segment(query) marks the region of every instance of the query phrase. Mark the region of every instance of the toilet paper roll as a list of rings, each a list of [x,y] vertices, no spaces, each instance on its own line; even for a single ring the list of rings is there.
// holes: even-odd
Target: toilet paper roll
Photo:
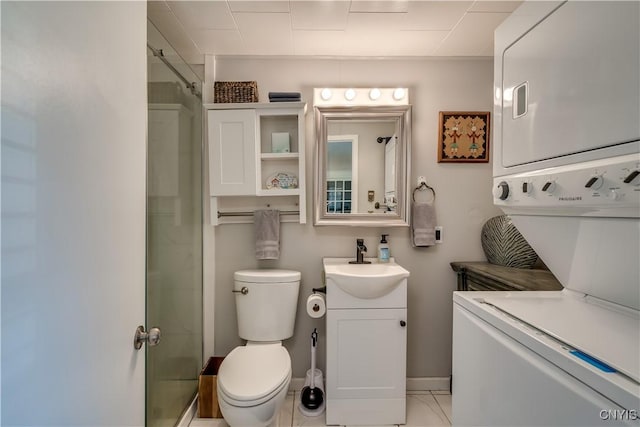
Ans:
[[[308,297],[306,305],[307,314],[313,318],[319,318],[325,315],[326,311],[326,305],[324,296],[319,294],[313,294]]]

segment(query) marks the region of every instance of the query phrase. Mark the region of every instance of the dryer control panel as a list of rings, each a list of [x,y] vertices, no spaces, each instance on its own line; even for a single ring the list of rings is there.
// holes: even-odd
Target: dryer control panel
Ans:
[[[494,203],[504,209],[506,213],[535,213],[539,210],[558,215],[631,217],[640,218],[640,153],[611,158],[591,161],[494,178],[493,193]]]

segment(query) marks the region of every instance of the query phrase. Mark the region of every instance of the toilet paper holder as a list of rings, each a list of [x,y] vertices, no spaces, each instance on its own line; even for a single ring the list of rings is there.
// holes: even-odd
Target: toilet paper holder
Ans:
[[[313,293],[325,293],[326,295],[326,286],[319,288],[312,288]]]

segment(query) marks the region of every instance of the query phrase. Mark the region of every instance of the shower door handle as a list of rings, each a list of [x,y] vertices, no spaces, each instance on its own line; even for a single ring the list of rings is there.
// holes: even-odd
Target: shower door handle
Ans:
[[[159,344],[161,337],[161,331],[158,327],[153,327],[146,333],[144,326],[140,325],[136,330],[134,338],[134,348],[139,351],[144,343],[147,342],[149,346],[155,346]]]

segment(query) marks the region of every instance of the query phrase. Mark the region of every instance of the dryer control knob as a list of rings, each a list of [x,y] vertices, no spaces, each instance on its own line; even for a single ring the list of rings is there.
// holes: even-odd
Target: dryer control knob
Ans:
[[[505,200],[508,198],[509,194],[509,186],[507,182],[503,181],[502,180],[495,188],[494,186],[493,193],[494,197],[499,199],[501,200]]]
[[[556,185],[555,181],[548,181],[543,185],[542,190],[542,191],[547,193],[548,194],[552,194],[555,189]]]
[[[622,196],[616,189],[611,189],[608,194],[608,198],[615,201],[618,200],[620,200]]]
[[[640,179],[638,179],[640,175],[640,171],[638,170],[633,170],[623,181],[624,183],[633,185],[640,184]]]
[[[590,189],[597,190],[602,187],[603,183],[603,179],[602,176],[598,175],[594,175],[586,182],[585,187]]]

